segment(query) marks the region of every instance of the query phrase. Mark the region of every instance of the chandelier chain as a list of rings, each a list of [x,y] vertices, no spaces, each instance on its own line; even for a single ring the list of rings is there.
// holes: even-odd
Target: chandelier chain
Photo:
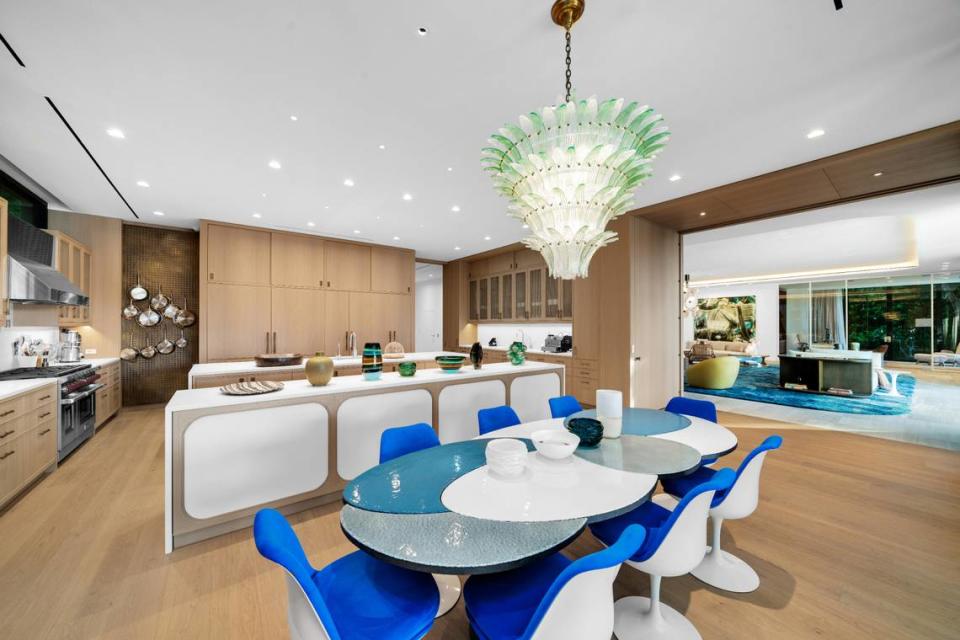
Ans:
[[[565,51],[566,55],[565,60],[565,90],[566,88],[565,102],[569,102],[571,98],[571,91],[572,87],[571,78],[571,32],[569,26],[565,29]]]

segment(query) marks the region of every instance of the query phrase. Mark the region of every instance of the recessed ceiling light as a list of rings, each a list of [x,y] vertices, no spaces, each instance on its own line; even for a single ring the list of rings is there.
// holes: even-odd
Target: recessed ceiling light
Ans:
[[[279,170],[282,166],[280,162],[276,160],[272,160],[267,164],[270,168]]]
[[[355,184],[353,180],[349,178],[345,178],[343,182],[344,186],[351,187],[353,187]]]
[[[426,36],[428,32],[427,28],[423,27],[419,27],[417,31],[419,36]]]
[[[381,220],[381,216],[379,215],[377,215],[376,218],[376,220]]]
[[[880,177],[884,174],[883,173],[882,171],[878,171],[873,174],[874,177]]]
[[[395,241],[399,241],[400,239],[400,237],[398,236],[393,236],[392,240],[393,239]]]
[[[352,233],[360,235],[359,234],[362,232],[360,230],[356,229],[352,231],[354,232]]]
[[[154,211],[153,214],[157,216],[164,216],[165,214],[164,212],[160,211]]]
[[[527,224],[523,224],[522,227],[524,229],[529,229],[529,225]]]
[[[119,139],[125,139],[125,134],[121,129],[117,128],[107,128],[106,133],[110,136]]]
[[[706,216],[706,212],[705,211],[701,211],[699,214],[700,217],[702,217]]]
[[[674,174],[669,177],[669,181],[674,182],[681,180],[682,178],[683,177],[678,174]]]
[[[267,194],[267,193],[265,192],[261,193],[261,195],[264,199],[265,198],[267,197]]]
[[[486,241],[490,241],[491,240],[491,236],[487,235],[489,236],[484,236],[484,238],[482,238]]]
[[[451,211],[456,213],[461,211],[461,209],[459,205],[454,205],[451,207]]]
[[[384,144],[380,144],[378,148],[381,150],[385,150],[386,149],[386,145]]]
[[[817,128],[810,131],[806,134],[807,139],[812,139],[820,137],[824,135],[825,131],[822,129]]]
[[[298,117],[295,115],[290,115],[290,120],[293,121],[298,121]]]
[[[447,167],[447,171],[450,172],[454,171],[453,170],[453,167]]]
[[[141,187],[148,188],[150,187],[150,185],[147,181],[143,180],[137,180],[136,184]]]
[[[325,205],[324,208],[325,210],[329,210],[330,208],[330,206],[329,205]]]
[[[429,279],[430,278],[433,278],[434,277],[432,273],[430,274],[428,274]]]
[[[454,249],[456,251],[460,251],[461,249],[461,247],[459,246],[455,246]]]
[[[254,218],[259,219],[262,217],[260,213],[253,213],[252,216]]]
[[[414,198],[413,197],[410,193],[404,193],[401,198],[405,201],[410,201]]]
[[[311,221],[308,221],[306,226],[313,227],[315,226],[315,223]]]

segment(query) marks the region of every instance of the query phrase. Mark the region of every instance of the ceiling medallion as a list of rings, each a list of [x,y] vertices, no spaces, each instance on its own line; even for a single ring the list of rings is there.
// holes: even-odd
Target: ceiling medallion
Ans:
[[[565,30],[565,101],[519,117],[519,125],[508,123],[490,138],[491,146],[482,150],[483,169],[491,172],[496,190],[509,199],[508,215],[521,220],[532,233],[521,242],[543,255],[551,276],[564,279],[587,277],[590,259],[598,249],[616,240],[617,233],[606,230],[607,223],[632,208],[634,190],[652,174],[651,162],[669,139],[669,132],[653,109],[616,98],[598,102],[595,96],[582,101],[571,97],[571,28],[584,12],[585,0],[556,0],[551,11],[551,18]]]

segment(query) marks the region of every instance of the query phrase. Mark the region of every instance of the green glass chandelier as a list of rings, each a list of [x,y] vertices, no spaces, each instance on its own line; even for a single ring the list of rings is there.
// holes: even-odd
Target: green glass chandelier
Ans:
[[[517,124],[508,123],[490,138],[491,145],[483,149],[481,161],[485,170],[491,172],[496,190],[509,199],[508,214],[528,226],[531,234],[521,242],[542,254],[552,277],[567,279],[587,277],[590,260],[598,249],[616,240],[617,234],[606,229],[607,223],[631,209],[635,189],[652,174],[651,162],[664,146],[670,135],[660,116],[650,107],[616,98],[599,102],[595,96],[582,101],[571,98],[571,28],[583,12],[585,0],[556,0],[551,12],[552,20],[565,29],[566,53],[566,96],[563,103],[520,116]]]

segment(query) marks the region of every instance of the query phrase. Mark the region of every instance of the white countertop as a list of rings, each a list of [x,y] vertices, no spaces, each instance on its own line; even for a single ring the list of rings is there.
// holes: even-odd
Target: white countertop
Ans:
[[[334,377],[326,386],[312,387],[307,380],[284,381],[284,388],[276,392],[251,396],[229,396],[222,393],[216,387],[177,391],[166,406],[167,414],[178,411],[217,407],[239,406],[285,399],[315,396],[356,391],[367,391],[381,389],[385,391],[432,382],[445,381],[461,381],[490,378],[519,371],[547,371],[561,369],[562,365],[527,360],[524,364],[515,366],[509,363],[498,363],[485,365],[479,370],[473,369],[468,362],[457,373],[449,373],[436,369],[418,370],[413,377],[401,377],[397,372],[384,372],[380,380],[368,381],[359,375]]]
[[[254,361],[225,362],[196,364],[189,370],[188,379],[200,376],[238,374],[277,371],[297,371],[303,369],[306,361],[310,356],[305,356],[303,364],[272,367],[258,367]],[[441,352],[422,352],[406,353],[403,358],[384,358],[385,364],[409,361],[431,361],[438,355],[464,355],[456,352],[439,351]],[[361,356],[355,357],[333,357],[335,369],[361,366]]]
[[[526,350],[527,354],[541,355],[546,356],[569,357],[573,356],[572,350],[567,352],[559,352],[557,353],[544,351],[538,348],[528,348]],[[484,351],[494,351],[505,352],[509,351],[509,346],[489,346],[481,345]],[[465,349],[470,349],[472,345],[459,345]]]
[[[13,380],[0,382],[0,400],[4,400],[25,392],[41,388],[47,385],[56,385],[56,378],[41,378],[39,379]]]

